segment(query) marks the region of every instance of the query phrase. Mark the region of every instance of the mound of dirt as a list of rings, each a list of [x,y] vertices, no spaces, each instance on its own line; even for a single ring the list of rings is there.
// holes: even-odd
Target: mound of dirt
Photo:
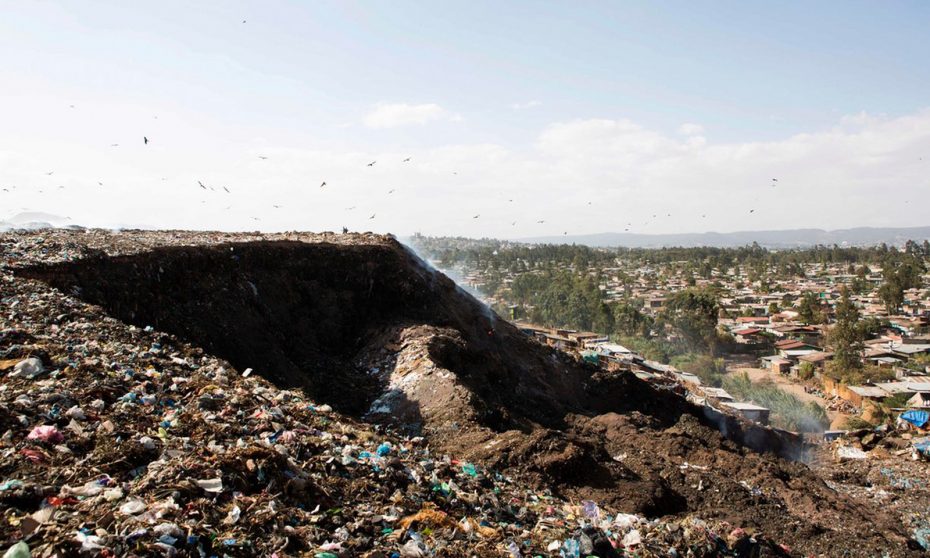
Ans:
[[[797,459],[804,452],[798,440],[773,430],[752,426],[692,405],[673,393],[656,389],[629,374],[599,370],[535,342],[508,324],[390,237],[348,236],[314,241],[203,242],[193,246],[148,246],[118,254],[85,251],[75,260],[16,267],[17,277],[39,280],[101,308],[120,321],[173,335],[229,362],[241,372],[249,368],[281,388],[301,388],[313,400],[332,404],[338,411],[369,422],[383,423],[424,436],[433,448],[515,476],[564,498],[596,500],[621,511],[653,517],[699,515],[747,526],[804,554],[845,555],[907,554],[908,534],[883,511],[836,493]]]

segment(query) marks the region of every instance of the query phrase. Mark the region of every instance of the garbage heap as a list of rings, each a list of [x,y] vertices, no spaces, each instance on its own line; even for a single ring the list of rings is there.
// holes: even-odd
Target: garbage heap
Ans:
[[[224,363],[156,331],[125,325],[52,291],[42,296],[13,293],[3,298],[0,410],[2,451],[0,497],[6,545],[40,556],[85,553],[96,556],[157,555],[473,556],[512,555],[617,556],[628,550],[642,556],[714,556],[763,548],[772,556],[786,551],[722,521],[707,523],[692,517],[663,522],[626,514],[612,514],[590,501],[568,502],[543,491],[530,490],[504,475],[446,455],[435,455],[422,437],[403,437],[347,418],[292,391],[280,390],[248,371],[236,372]]]
[[[498,410],[473,406],[468,417],[450,404],[507,392],[507,385],[493,386],[492,392],[468,391],[458,382],[444,410],[438,407],[421,433],[402,424],[372,422],[334,410],[326,401],[315,401],[302,390],[277,387],[262,376],[261,363],[240,368],[179,337],[150,326],[131,325],[80,299],[82,292],[57,289],[19,274],[25,266],[144,251],[167,245],[204,245],[263,236],[169,232],[42,231],[0,234],[0,523],[7,556],[366,556],[370,557],[483,556],[784,556],[809,554],[784,545],[787,536],[803,545],[811,527],[798,519],[799,508],[851,521],[829,532],[815,524],[821,547],[845,539],[844,556],[868,556],[884,544],[888,556],[910,555],[905,539],[884,524],[884,515],[849,500],[838,500],[800,465],[746,452],[677,406],[677,422],[645,413],[651,403],[639,396],[653,393],[634,384],[601,383],[613,389],[641,390],[624,394],[605,391],[603,402],[624,401],[636,412],[564,417],[564,432],[540,428],[529,434],[514,428],[497,434],[467,424],[478,419],[502,423],[524,409],[516,405]],[[397,372],[430,355],[409,343],[390,358],[387,391],[373,400],[372,412],[381,410],[404,384]],[[624,498],[668,499],[678,506],[667,513],[625,513]],[[435,366],[408,394],[427,394],[452,372]],[[280,235],[273,238],[316,242],[333,241],[328,235]],[[744,474],[751,468],[756,480],[732,477],[694,459]],[[339,241],[347,245],[389,241],[359,234]],[[465,342],[448,334],[449,359],[469,357],[449,347]],[[527,408],[546,401],[521,387]],[[559,362],[560,356],[537,351],[531,361]],[[539,388],[568,380],[540,375]],[[507,340],[503,351],[523,352],[521,342]],[[504,328],[477,333],[487,337],[510,335]],[[475,319],[461,307],[454,307],[466,324]],[[420,336],[434,330],[415,327],[402,330]],[[625,475],[625,492],[616,491],[618,474]],[[679,403],[664,398],[658,406],[666,410]],[[862,540],[843,538],[849,530],[862,533]],[[477,359],[461,370],[480,370]],[[536,461],[516,455],[520,446]],[[393,336],[382,341],[390,354]],[[766,512],[747,520],[756,508]]]

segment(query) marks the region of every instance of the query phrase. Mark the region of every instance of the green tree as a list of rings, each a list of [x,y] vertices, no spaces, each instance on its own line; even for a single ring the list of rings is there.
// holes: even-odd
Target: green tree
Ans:
[[[613,324],[613,332],[620,337],[632,337],[636,336],[649,337],[650,335],[653,322],[652,318],[640,312],[636,306],[629,302],[624,301],[612,304]]]
[[[712,355],[716,348],[716,329],[719,306],[716,294],[708,289],[689,288],[675,293],[668,298],[661,318],[671,326],[692,349],[698,352],[705,350],[710,351]]]
[[[825,320],[821,305],[815,293],[806,290],[798,303],[799,318],[806,324],[820,324]]]
[[[844,285],[841,290],[841,297],[835,308],[836,322],[829,333],[829,340],[834,352],[834,357],[830,364],[836,372],[845,377],[851,373],[862,369],[863,332],[859,323],[860,317],[859,312],[850,299],[848,290]]]

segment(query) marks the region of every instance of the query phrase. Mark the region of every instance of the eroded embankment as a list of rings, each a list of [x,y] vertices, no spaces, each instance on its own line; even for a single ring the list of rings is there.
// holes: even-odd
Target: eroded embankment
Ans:
[[[316,401],[331,403],[343,412],[373,420],[400,422],[422,431],[435,448],[511,472],[568,497],[594,497],[617,508],[653,516],[697,512],[710,517],[730,518],[813,552],[832,552],[839,544],[849,545],[849,532],[864,533],[861,549],[874,550],[905,541],[900,527],[887,516],[838,496],[802,464],[775,458],[772,453],[793,457],[796,441],[770,430],[746,426],[729,417],[710,417],[672,393],[658,391],[629,374],[600,372],[540,345],[492,314],[396,243],[340,244],[278,241],[158,249],[134,255],[86,258],[73,262],[17,270],[19,277],[38,279],[99,306],[124,322],[173,334],[231,362],[240,371],[249,367],[280,386],[304,388]],[[719,433],[720,420],[725,422],[728,440]]]

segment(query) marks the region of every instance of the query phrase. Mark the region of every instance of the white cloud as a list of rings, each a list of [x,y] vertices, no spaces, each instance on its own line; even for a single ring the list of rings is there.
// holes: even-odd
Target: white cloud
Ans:
[[[703,126],[695,123],[685,123],[678,127],[678,134],[686,136],[693,136],[702,134],[704,130]]]
[[[25,207],[71,217],[78,224],[132,223],[162,227],[241,229],[375,230],[385,232],[511,237],[624,230],[641,233],[777,229],[802,227],[907,226],[927,225],[925,208],[930,202],[930,109],[903,116],[856,115],[838,119],[834,126],[772,141],[712,142],[700,135],[667,134],[626,119],[583,119],[552,123],[539,131],[527,148],[489,143],[379,149],[363,142],[337,146],[318,137],[308,146],[256,140],[246,145],[222,137],[222,131],[201,127],[166,129],[159,136],[178,138],[176,143],[145,146],[138,142],[111,149],[104,136],[90,143],[81,136],[88,128],[84,120],[49,128],[60,135],[28,131],[21,137],[0,140],[0,188],[0,219]],[[198,179],[216,190],[198,188]],[[141,199],[139,192],[158,192]]]
[[[365,116],[364,121],[365,125],[371,128],[390,128],[413,125],[422,125],[434,121],[441,120],[460,121],[461,117],[455,114],[451,114],[439,105],[434,103],[412,105],[405,103],[379,103]]]
[[[521,110],[533,108],[537,107],[542,106],[542,102],[538,100],[531,100],[521,103],[515,103],[511,105],[511,108],[515,110]]]

